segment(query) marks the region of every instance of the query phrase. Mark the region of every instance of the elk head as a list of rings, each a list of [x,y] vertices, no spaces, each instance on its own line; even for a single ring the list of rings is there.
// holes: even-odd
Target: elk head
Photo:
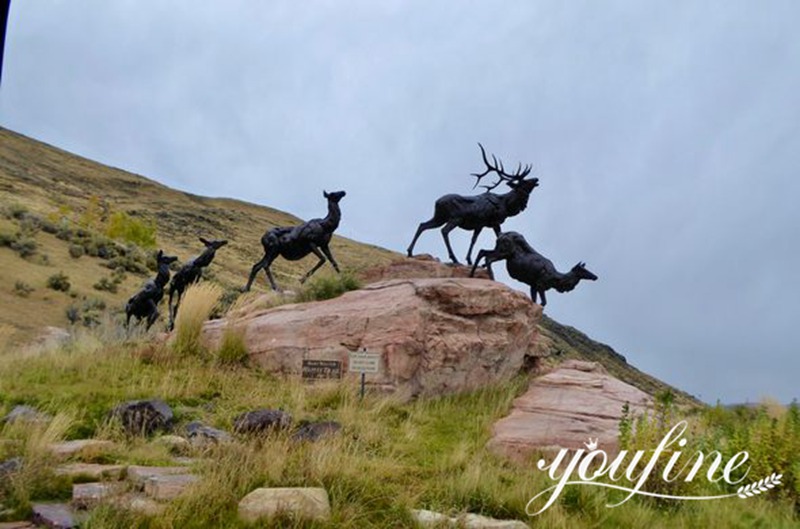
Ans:
[[[323,196],[328,200],[337,203],[346,195],[346,191],[339,191],[328,193],[327,191],[323,191]]]
[[[212,249],[215,251],[229,243],[227,240],[208,240],[200,236],[199,239],[208,249]]]
[[[594,281],[598,279],[596,275],[585,268],[585,262],[580,262],[574,266],[571,271],[576,275],[579,280],[589,280]]]
[[[506,172],[502,163],[493,154],[492,157],[493,164],[489,162],[484,148],[480,142],[478,144],[481,150],[483,162],[486,166],[486,170],[481,173],[471,173],[477,179],[473,188],[479,184],[482,178],[493,172],[497,174],[498,180],[490,186],[482,185],[487,191],[491,191],[504,182],[513,189],[519,189],[529,194],[534,188],[538,186],[538,178],[534,178],[525,180],[525,177],[529,175],[532,169],[530,165],[523,166],[519,164],[513,175]]]

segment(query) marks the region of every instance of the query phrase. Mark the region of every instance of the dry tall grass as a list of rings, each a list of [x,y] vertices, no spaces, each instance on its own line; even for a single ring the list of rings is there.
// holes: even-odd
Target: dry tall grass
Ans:
[[[202,327],[219,301],[223,293],[223,289],[217,284],[207,282],[189,286],[183,296],[175,321],[175,331],[171,345],[174,352],[179,356],[200,355],[204,354],[204,348],[201,342]]]

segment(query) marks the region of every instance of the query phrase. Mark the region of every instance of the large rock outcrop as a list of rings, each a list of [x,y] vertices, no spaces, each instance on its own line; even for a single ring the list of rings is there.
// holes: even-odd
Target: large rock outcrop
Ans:
[[[381,354],[382,372],[367,375],[367,384],[405,397],[454,393],[509,379],[519,371],[526,355],[533,354],[541,308],[523,294],[491,280],[460,278],[439,279],[409,279],[378,282],[328,301],[286,305],[245,315],[230,323],[242,333],[252,361],[271,372],[300,374],[303,360],[339,360],[347,372],[348,353],[365,350]],[[204,328],[204,338],[211,347],[215,347],[229,323],[225,320],[209,321]]]
[[[359,273],[359,278],[366,284],[395,279],[436,278],[450,278],[457,277],[466,278],[470,277],[471,267],[462,265],[448,264],[443,263],[429,254],[421,254],[410,258],[406,257],[396,259],[385,265],[381,265],[369,268]],[[490,279],[486,268],[476,268],[475,278]]]
[[[494,451],[518,460],[523,460],[532,452],[544,449],[581,448],[589,438],[598,439],[599,446],[610,453],[618,449],[618,428],[623,406],[627,402],[633,415],[638,415],[651,408],[653,403],[652,398],[642,391],[613,377],[598,363],[568,360],[550,372],[532,380],[526,393],[515,400],[510,414],[495,424],[489,445]]]

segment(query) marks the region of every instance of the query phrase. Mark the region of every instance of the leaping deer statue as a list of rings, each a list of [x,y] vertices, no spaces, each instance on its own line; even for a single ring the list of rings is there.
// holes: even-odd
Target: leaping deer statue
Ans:
[[[136,317],[137,323],[146,318],[147,323],[146,328],[149,329],[159,316],[159,313],[157,308],[164,295],[164,288],[169,281],[170,277],[169,265],[173,262],[177,260],[177,257],[164,255],[161,249],[156,256],[157,262],[157,274],[155,278],[150,280],[135,294],[129,299],[125,307],[126,319],[126,327],[128,327],[132,316]]]
[[[169,294],[169,312],[170,316],[169,329],[173,328],[181,298],[186,288],[191,284],[199,282],[202,275],[202,269],[210,265],[214,259],[216,250],[226,245],[228,240],[210,240],[200,237],[199,240],[204,244],[205,249],[202,253],[183,264],[173,277],[170,283]],[[173,296],[176,295],[175,305],[173,307]]]
[[[264,269],[272,289],[277,291],[278,289],[270,269],[272,263],[279,255],[290,261],[299,260],[311,253],[317,256],[320,261],[300,279],[302,284],[325,263],[327,257],[338,274],[340,270],[330,250],[329,244],[334,232],[338,227],[341,219],[341,213],[339,202],[346,194],[345,190],[329,193],[324,191],[322,195],[326,198],[328,205],[328,213],[326,217],[321,219],[312,219],[300,225],[291,227],[276,227],[269,230],[262,236],[261,243],[264,249],[264,257],[252,267],[248,281],[243,290],[248,292],[259,270]]]
[[[502,260],[506,260],[506,268],[511,277],[530,286],[531,299],[535,304],[538,294],[543,308],[546,304],[545,290],[554,289],[561,293],[573,290],[580,280],[597,280],[597,276],[585,268],[585,263],[579,262],[568,273],[561,273],[556,270],[552,262],[538,253],[530,246],[522,235],[516,232],[510,231],[501,234],[497,239],[495,248],[491,250],[480,250],[471,271],[471,277],[481,260],[485,258],[486,267],[490,277],[494,278],[491,268],[491,263]]]
[[[473,196],[464,196],[456,194],[450,194],[440,197],[435,203],[435,210],[432,218],[420,224],[407,251],[409,257],[412,257],[414,247],[421,233],[427,230],[443,226],[442,233],[449,256],[453,263],[458,263],[450,244],[449,233],[457,227],[474,232],[466,258],[468,264],[471,264],[471,253],[479,235],[484,228],[492,227],[498,237],[501,232],[501,226],[508,217],[514,216],[526,209],[531,192],[538,186],[538,178],[524,179],[530,174],[532,167],[527,165],[523,168],[520,164],[514,174],[506,174],[502,162],[492,155],[493,164],[489,162],[483,146],[479,143],[486,170],[482,173],[472,173],[477,179],[474,188],[482,178],[492,172],[496,173],[499,178],[492,186],[480,186],[488,189],[484,194]],[[504,182],[511,190],[503,195],[490,192]]]

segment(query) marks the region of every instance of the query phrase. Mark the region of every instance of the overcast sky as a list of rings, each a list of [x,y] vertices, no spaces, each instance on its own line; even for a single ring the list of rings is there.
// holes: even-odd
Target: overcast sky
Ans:
[[[580,259],[601,278],[570,293],[549,295],[547,314],[613,346],[636,366],[709,402],[754,401],[767,394],[788,402],[798,396],[800,289],[798,266],[800,234],[800,1],[755,2],[401,1],[326,2],[12,0],[0,103],[0,125],[79,154],[197,194],[234,197],[282,209],[307,219],[325,214],[321,190],[347,189],[339,234],[404,252],[419,222],[430,218],[436,198],[447,193],[473,194],[471,172],[482,170],[478,140],[507,164],[531,163],[540,181],[527,210],[503,226],[523,233],[531,244],[565,272]],[[439,230],[423,234],[416,250],[447,258]],[[457,255],[464,256],[469,240],[465,231],[452,234]],[[479,248],[494,246],[489,232],[480,238]]]

